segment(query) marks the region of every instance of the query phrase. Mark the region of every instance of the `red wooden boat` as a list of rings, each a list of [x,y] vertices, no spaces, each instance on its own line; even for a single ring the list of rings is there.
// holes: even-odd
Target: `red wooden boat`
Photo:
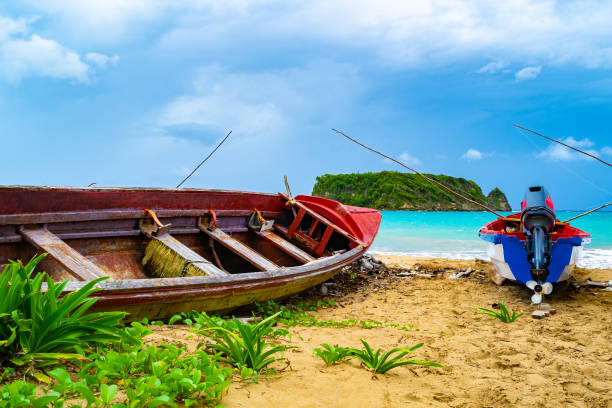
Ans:
[[[270,194],[234,191],[191,189],[26,187],[21,186],[0,186],[0,265],[10,259],[28,259],[37,253],[49,253],[38,269],[45,271],[55,280],[71,279],[66,290],[78,289],[87,281],[103,276],[111,277],[98,285],[96,310],[120,310],[129,312],[131,320],[145,317],[158,319],[189,311],[223,311],[255,302],[289,296],[327,280],[343,267],[361,257],[370,246],[378,230],[382,215],[377,210],[347,206],[328,199],[301,195],[293,199],[284,194]],[[185,260],[183,271],[197,270],[199,276],[152,278],[143,260],[147,246],[151,240]]]

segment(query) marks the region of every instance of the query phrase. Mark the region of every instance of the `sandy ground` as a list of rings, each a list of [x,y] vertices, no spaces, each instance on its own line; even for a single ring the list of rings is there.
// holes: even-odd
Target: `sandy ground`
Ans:
[[[290,329],[293,335],[288,343],[298,348],[286,353],[292,371],[276,377],[261,379],[258,384],[234,383],[222,403],[226,408],[253,407],[575,407],[612,407],[612,291],[585,288],[554,293],[547,300],[558,312],[543,320],[531,319],[530,291],[515,285],[496,286],[485,277],[488,265],[482,262],[438,260],[390,256],[376,256],[395,269],[392,276],[407,266],[419,272],[436,274],[434,278],[412,277],[391,277],[355,292],[335,297],[338,307],[313,312],[320,320],[333,319],[371,320],[415,327],[410,332],[391,327],[361,328],[298,327]],[[421,342],[426,344],[413,354],[413,358],[440,362],[444,368],[412,366],[399,367],[383,375],[374,376],[354,361],[330,367],[312,355],[312,349],[324,343],[358,347],[362,338],[377,348],[408,347]],[[526,313],[515,322],[507,324],[476,312],[478,307],[490,308],[501,299],[508,307]],[[579,270],[576,274],[579,279],[612,280],[612,270]],[[449,273],[470,267],[477,270],[467,278],[448,279]]]

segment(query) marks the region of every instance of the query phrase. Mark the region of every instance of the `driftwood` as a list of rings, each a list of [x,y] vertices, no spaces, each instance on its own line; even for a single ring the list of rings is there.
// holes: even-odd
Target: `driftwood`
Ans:
[[[542,319],[551,315],[553,315],[556,313],[556,309],[555,309],[547,303],[542,303],[537,306],[537,310],[535,310],[532,314],[532,318],[537,319]]]
[[[414,277],[412,276],[427,278],[431,278],[435,277],[435,275],[423,273],[411,272],[401,272],[396,275],[396,276],[401,277]]]
[[[605,288],[609,288],[612,287],[612,281],[603,282],[593,281],[589,279],[582,281],[575,281],[571,283],[572,286],[577,289],[582,287],[589,286]]]
[[[450,275],[450,278],[453,279],[458,279],[464,276],[466,276],[470,275],[470,274],[475,271],[472,268],[468,268],[468,269],[464,271],[460,271],[454,274]]]

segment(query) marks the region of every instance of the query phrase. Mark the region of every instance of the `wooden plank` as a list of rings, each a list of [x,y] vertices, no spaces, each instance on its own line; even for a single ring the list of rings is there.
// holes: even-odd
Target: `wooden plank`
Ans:
[[[274,224],[274,229],[279,232],[288,239],[293,239],[298,243],[309,250],[314,253],[315,249],[319,246],[319,241],[316,240],[308,236],[300,231],[296,231],[292,238],[288,236],[287,228],[281,226],[277,224]]]
[[[0,214],[0,225],[15,225],[68,222],[109,220],[126,219],[139,219],[143,217],[143,210],[100,210],[76,211],[35,213],[19,214]],[[159,218],[178,217],[197,217],[208,213],[208,209],[160,209],[155,211]],[[244,210],[216,210],[217,217],[230,217],[237,216],[248,217],[253,211],[246,209]],[[263,210],[265,211],[260,211],[265,218],[277,218],[281,216],[283,212]]]
[[[203,272],[203,274],[210,276],[224,276],[228,275],[227,273],[218,268],[209,261],[204,258],[167,233],[155,237],[152,239],[157,239],[173,251],[190,263],[195,267]]]
[[[312,237],[315,231],[315,230],[319,223],[319,221],[315,219],[316,220],[313,220],[312,224],[308,232],[308,236]]]
[[[323,253],[331,236],[334,231],[332,227],[328,225],[324,233],[322,238],[314,252],[315,252],[316,255],[321,256]]]
[[[255,232],[257,235],[267,240],[280,249],[284,252],[291,256],[295,259],[303,263],[307,263],[315,260],[315,258],[310,255],[306,252],[269,230],[260,232],[255,230]]]
[[[93,280],[107,275],[102,269],[67,244],[54,234],[44,228],[34,228],[32,229],[21,229],[20,233],[25,239],[28,242],[37,248],[48,253],[50,257],[56,261],[78,280],[85,281]]]
[[[295,232],[299,230],[299,226],[302,220],[306,213],[306,211],[302,209],[301,209],[295,217],[288,229],[287,236],[290,239],[294,236]]]
[[[332,222],[326,218],[322,216],[310,209],[306,206],[298,201],[292,200],[284,193],[278,193],[281,197],[288,201],[292,201],[292,204],[300,209],[298,216],[299,217],[301,212],[305,211],[316,220],[328,226],[331,226],[337,232],[350,240],[355,242],[360,245],[362,245],[362,242],[354,236]]]
[[[269,230],[267,231],[255,231],[256,234],[269,241],[277,247],[301,262],[307,263],[316,259],[306,252]],[[295,239],[302,245],[314,252],[318,242],[303,234],[299,233],[295,235]],[[287,229],[278,225],[274,224],[274,228],[287,237]]]
[[[238,255],[262,271],[278,269],[280,267],[274,263],[246,245],[227,234],[219,228],[211,230],[203,226],[200,226],[200,230],[216,241],[220,243],[234,253]]]

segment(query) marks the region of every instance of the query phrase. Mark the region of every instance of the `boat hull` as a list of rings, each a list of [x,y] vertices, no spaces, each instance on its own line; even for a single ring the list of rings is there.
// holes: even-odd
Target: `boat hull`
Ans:
[[[286,297],[296,294],[330,279],[345,266],[360,258],[365,252],[360,248],[355,248],[347,253],[325,259],[314,261],[306,265],[274,271],[259,272],[229,276],[221,279],[211,279],[207,277],[196,277],[157,279],[140,279],[102,282],[99,286],[101,290],[94,295],[99,299],[91,310],[100,311],[120,310],[129,313],[128,320],[153,319],[166,319],[176,314],[193,311],[224,312],[247,305]],[[85,283],[71,282],[65,290],[69,291],[77,289]]]
[[[525,284],[533,279],[531,275],[531,266],[527,258],[527,251],[525,247],[526,235],[518,228],[520,221],[520,212],[485,224],[479,231],[479,237],[487,242],[487,253],[495,267],[498,275],[502,278],[521,282]],[[589,234],[566,223],[556,220],[555,231],[551,234],[552,246],[550,254],[550,262],[548,266],[548,274],[545,282],[555,283],[568,280],[572,275],[573,270],[582,253],[584,245],[590,243],[591,238]],[[514,228],[510,231],[506,230],[509,224]]]
[[[507,242],[497,244],[489,242],[487,244],[487,254],[494,265],[498,275],[506,279],[522,282],[524,284],[532,279],[530,271],[531,266],[527,260],[527,254],[522,243],[512,236]],[[576,245],[573,243],[557,243],[553,248],[547,281],[553,283],[568,280],[571,276],[577,261],[580,257],[584,246],[581,244]]]
[[[116,310],[128,312],[130,320],[165,319],[179,313],[192,311],[221,312],[262,301],[287,297],[326,281],[344,267],[362,256],[374,240],[381,220],[380,211],[343,205],[335,201],[317,197],[299,196],[292,199],[286,195],[233,191],[189,189],[183,190],[126,188],[79,188],[0,186],[0,265],[11,259],[29,259],[36,252],[50,252],[39,266],[58,282],[70,278],[65,293],[78,289],[97,276],[109,276],[98,284],[97,301],[92,310]],[[190,259],[184,262],[206,262],[211,273],[195,276],[153,278],[143,263],[144,250],[152,239],[157,239]],[[249,222],[256,211],[262,217],[273,221],[274,230],[255,229]],[[152,225],[151,213],[163,228],[164,241],[142,225]],[[202,223],[214,219],[214,226]]]

